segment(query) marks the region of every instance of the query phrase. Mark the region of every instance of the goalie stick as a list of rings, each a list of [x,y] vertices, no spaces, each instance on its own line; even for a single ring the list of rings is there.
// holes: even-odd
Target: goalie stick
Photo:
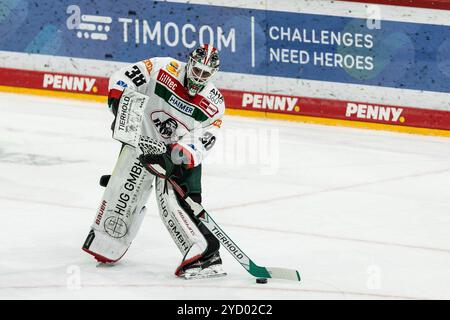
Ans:
[[[161,178],[165,178],[167,182],[171,184],[174,189],[186,202],[191,208],[196,216],[201,222],[219,241],[244,268],[253,276],[259,278],[270,278],[297,281],[301,280],[300,274],[297,270],[284,268],[259,266],[248,257],[222,229],[199,203],[194,202],[178,184],[173,180],[164,176],[164,169],[157,165],[145,165],[147,170]],[[156,155],[161,154],[166,152],[166,146],[161,142],[149,138],[141,137],[139,146],[145,156],[149,154]]]

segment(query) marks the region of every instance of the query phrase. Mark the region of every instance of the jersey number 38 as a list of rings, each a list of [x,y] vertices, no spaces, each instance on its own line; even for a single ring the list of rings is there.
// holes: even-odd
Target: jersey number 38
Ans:
[[[140,69],[135,65],[134,64],[131,71],[127,71],[126,70],[125,75],[132,80],[134,84],[138,87],[146,83],[145,77],[142,73]]]

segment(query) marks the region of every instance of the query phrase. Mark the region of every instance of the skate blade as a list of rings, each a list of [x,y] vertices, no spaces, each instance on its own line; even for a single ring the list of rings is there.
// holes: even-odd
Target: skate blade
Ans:
[[[225,272],[224,273],[210,274],[205,274],[189,275],[184,275],[184,279],[187,280],[192,280],[207,279],[211,279],[224,277],[228,274]]]

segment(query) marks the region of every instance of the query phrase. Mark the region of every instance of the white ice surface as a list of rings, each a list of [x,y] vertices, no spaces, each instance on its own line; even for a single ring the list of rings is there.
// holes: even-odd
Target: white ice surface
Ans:
[[[204,205],[215,219],[259,265],[299,268],[304,279],[301,283],[270,281],[265,285],[259,285],[222,249],[223,264],[229,275],[223,279],[192,281],[178,279],[172,274],[180,259],[180,255],[160,220],[153,197],[144,224],[128,253],[117,266],[98,268],[93,258],[80,250],[92,222],[103,190],[98,184],[99,175],[110,173],[114,165],[120,145],[112,139],[109,128],[111,117],[104,105],[31,96],[0,93],[0,299],[26,298],[89,299],[102,298],[111,299],[314,299],[450,298],[450,139],[232,117],[226,117],[223,127],[230,131],[235,129],[279,131],[279,167],[275,174],[264,175],[261,165],[211,161],[204,166]]]

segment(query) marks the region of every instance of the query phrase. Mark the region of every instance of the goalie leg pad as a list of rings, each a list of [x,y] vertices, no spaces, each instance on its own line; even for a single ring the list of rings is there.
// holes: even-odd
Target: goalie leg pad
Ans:
[[[115,168],[107,184],[99,209],[88,236],[83,246],[83,250],[93,255],[101,262],[116,262],[125,254],[138,231],[145,214],[145,205],[151,192],[154,176],[147,172],[139,161],[136,149],[126,144],[122,149]]]
[[[177,197],[171,185],[165,186],[165,181],[160,178],[156,178],[155,187],[160,216],[169,233],[183,256],[183,261],[174,274],[178,274],[182,267],[203,257],[208,248],[208,241],[198,227],[197,224],[182,207],[177,200]]]
[[[220,243],[214,235],[202,224],[200,222],[198,218],[194,217],[194,213],[185,200],[183,199],[177,194],[177,198],[178,202],[185,212],[190,216],[192,220],[194,220],[199,230],[202,234],[206,240],[208,245],[207,248],[203,254],[202,260],[207,260],[216,254],[217,254],[220,248]],[[194,202],[201,203],[201,194],[197,193],[193,194],[188,195]]]

